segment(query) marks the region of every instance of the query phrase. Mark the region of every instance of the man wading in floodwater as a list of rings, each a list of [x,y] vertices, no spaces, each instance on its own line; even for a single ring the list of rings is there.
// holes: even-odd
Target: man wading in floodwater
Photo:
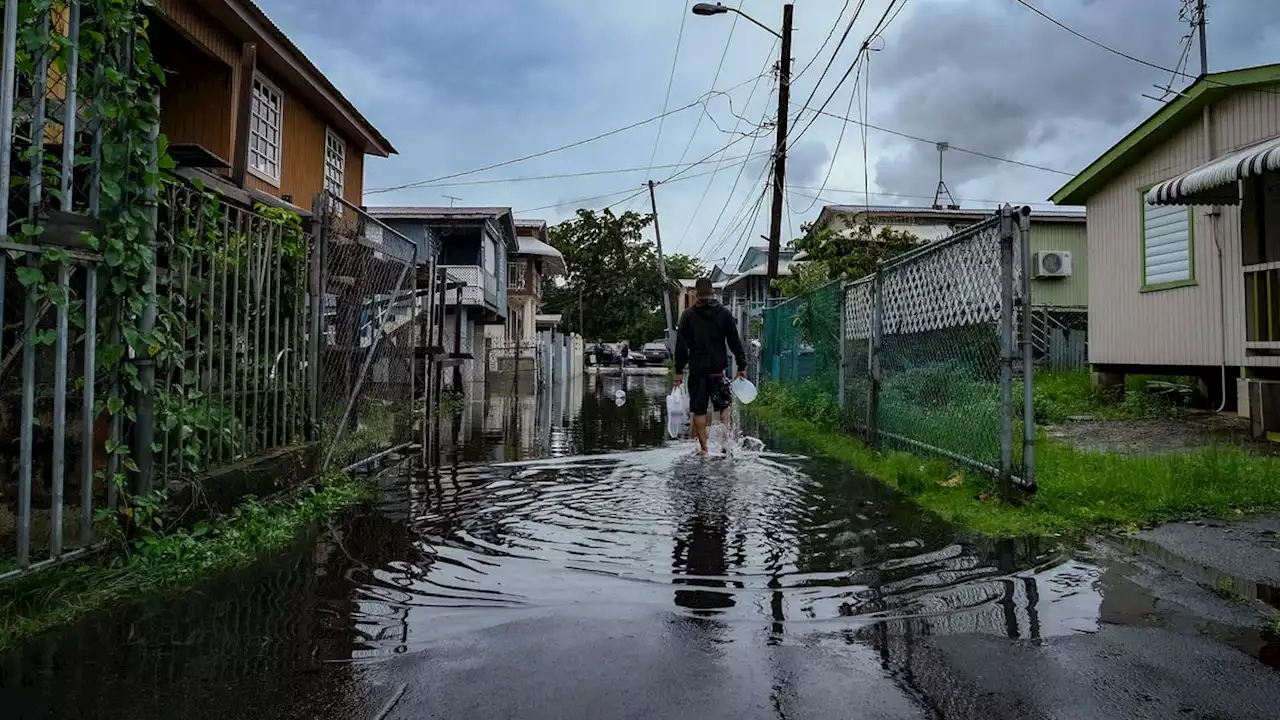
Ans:
[[[730,381],[726,374],[729,350],[737,360],[738,377],[745,378],[747,360],[732,314],[714,298],[713,285],[708,278],[696,280],[697,303],[683,313],[680,319],[674,358],[675,386],[681,387],[686,364],[690,370],[688,387],[693,433],[699,442],[700,454],[707,454],[709,427],[708,405],[712,406],[727,427],[730,423],[730,409],[732,398]]]

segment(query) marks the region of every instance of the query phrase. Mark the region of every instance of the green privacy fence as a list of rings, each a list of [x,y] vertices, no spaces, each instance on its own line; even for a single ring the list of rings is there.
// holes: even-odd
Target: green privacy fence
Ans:
[[[1021,350],[1031,337],[1029,272],[1024,268],[1030,225],[1028,211],[1006,208],[998,215],[954,235],[882,263],[873,275],[852,282],[836,281],[765,311],[761,371],[770,382],[783,383],[811,412],[824,413],[828,402],[844,426],[874,443],[885,443],[947,458],[995,475],[1013,484],[1034,487],[1034,421],[1021,382],[1031,376],[1032,349]]]

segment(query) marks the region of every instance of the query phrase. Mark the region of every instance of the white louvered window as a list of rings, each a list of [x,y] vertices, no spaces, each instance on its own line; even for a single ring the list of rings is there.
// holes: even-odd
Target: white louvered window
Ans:
[[[325,161],[324,174],[325,190],[340,198],[344,196],[345,175],[345,158],[346,146],[345,141],[331,130],[327,130],[325,141]]]
[[[1175,206],[1152,205],[1143,202],[1143,289],[1156,289],[1194,282],[1194,241],[1190,209],[1186,206]]]
[[[278,185],[280,181],[281,165],[283,96],[279,89],[258,75],[254,80],[250,119],[249,169],[263,179]]]

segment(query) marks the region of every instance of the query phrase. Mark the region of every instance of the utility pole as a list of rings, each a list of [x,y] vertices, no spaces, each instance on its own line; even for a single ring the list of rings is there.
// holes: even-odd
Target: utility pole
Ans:
[[[670,286],[667,274],[661,239],[656,203],[655,182],[649,179],[648,186],[651,202],[657,250],[657,256],[662,283],[662,296],[666,326],[665,334],[669,351],[673,351],[674,329],[675,325],[673,317],[670,296]]]
[[[1205,0],[1197,0],[1197,18],[1201,71],[1200,73],[1202,77],[1208,74],[1206,35],[1206,19]]]
[[[788,3],[783,6],[783,21],[779,70],[779,81],[776,148],[774,162],[774,181],[769,240],[768,265],[768,280],[770,296],[777,297],[778,291],[773,284],[778,276],[780,241],[785,185],[786,154],[787,146],[793,11],[793,4]]]

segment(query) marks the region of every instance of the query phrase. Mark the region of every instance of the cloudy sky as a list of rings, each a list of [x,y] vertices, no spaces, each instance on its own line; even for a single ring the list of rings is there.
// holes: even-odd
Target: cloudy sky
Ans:
[[[776,103],[772,69],[778,53],[774,37],[736,16],[696,17],[684,0],[258,0],[265,11],[396,146],[400,155],[367,163],[366,204],[447,205],[454,195],[464,204],[511,206],[520,215],[556,222],[580,207],[648,210],[645,179],[666,180],[657,194],[665,249],[713,260],[740,255],[745,241],[758,245],[768,223],[768,198],[760,205]],[[867,46],[873,49],[832,98],[826,110],[928,141],[922,142],[879,130],[861,127],[803,111],[792,130],[786,239],[827,204],[845,202],[883,204],[932,204],[939,158],[932,141],[1060,171],[1078,171],[1154,110],[1171,74],[1118,57],[1069,34],[1013,0],[895,0],[887,28]],[[867,0],[824,78],[823,72],[859,0],[797,0],[795,13],[792,113],[824,103],[890,5],[890,0]],[[1163,67],[1178,64],[1188,27],[1178,16],[1184,0],[1033,0],[1045,13],[1100,42]],[[1209,0],[1208,46],[1211,71],[1280,61],[1280,2],[1272,0]],[[1069,177],[951,150],[945,157],[945,182],[964,207],[990,207],[998,201],[1041,203]],[[387,192],[369,191],[439,178],[584,140],[693,103],[706,101],[657,121],[558,153],[441,183]],[[774,28],[781,25],[781,0],[723,0]],[[600,174],[514,182],[493,180],[574,173]],[[1199,72],[1198,49],[1192,48],[1188,72]]]

